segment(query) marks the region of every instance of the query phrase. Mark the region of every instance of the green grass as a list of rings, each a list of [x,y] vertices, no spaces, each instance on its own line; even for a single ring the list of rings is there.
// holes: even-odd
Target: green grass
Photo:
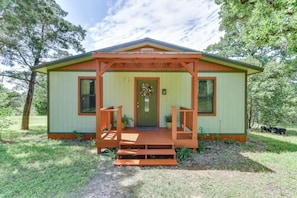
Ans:
[[[169,168],[160,168],[146,169],[136,172],[132,177],[121,179],[121,184],[125,186],[129,191],[131,197],[247,197],[296,197],[297,191],[297,180],[296,176],[297,170],[297,166],[296,162],[297,156],[297,142],[292,143],[291,136],[284,140],[282,136],[275,134],[268,134],[274,137],[266,137],[267,134],[253,133],[248,133],[248,142],[244,144],[226,142],[225,150],[209,156],[210,161],[205,163],[203,169],[192,162],[189,167]],[[199,160],[209,154],[207,149],[202,152],[194,154],[193,157]],[[213,164],[218,163],[219,167]],[[213,145],[212,150],[215,149]]]
[[[48,140],[46,132],[46,117],[32,117],[31,130],[27,131],[14,130],[20,126],[15,125],[6,130],[1,131],[2,138],[0,142],[0,197],[66,197],[69,193],[77,191],[82,187],[87,184],[90,178],[92,178],[97,169],[100,162],[102,161],[95,151],[95,147],[89,142]],[[15,116],[16,123],[20,123]]]
[[[296,177],[297,169],[297,136],[295,128],[290,129],[290,134],[283,136],[276,134],[253,132],[248,134],[248,140],[246,144],[242,144],[230,141],[216,142],[198,141],[203,146],[198,153],[191,154],[190,160],[184,160],[185,164],[175,167],[112,167],[112,161],[95,154],[96,150],[91,142],[48,140],[46,134],[46,117],[32,117],[30,131],[19,131],[20,122],[17,117],[13,117],[18,124],[4,131],[0,131],[2,138],[0,142],[0,197],[87,197],[93,195],[100,197],[218,197],[296,197],[297,191],[297,181]]]

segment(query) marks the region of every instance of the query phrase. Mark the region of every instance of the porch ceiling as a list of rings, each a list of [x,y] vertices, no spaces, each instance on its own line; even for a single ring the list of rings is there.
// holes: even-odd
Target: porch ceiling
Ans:
[[[202,54],[199,52],[195,53],[193,52],[189,53],[183,52],[163,52],[147,53],[127,52],[108,52],[110,53],[102,52],[96,52],[94,53],[93,53],[92,57],[104,60],[115,59],[118,61],[125,61],[129,60],[132,62],[140,62],[144,60],[145,62],[150,61],[170,61],[168,62],[176,61],[180,62],[182,58],[182,60],[187,60],[191,62],[191,61],[196,60],[202,57]]]
[[[198,51],[197,53],[193,52],[189,53],[181,52],[164,52],[146,53],[124,52],[97,52],[93,53],[92,57],[98,60],[100,75],[109,70],[117,70],[132,71],[130,70],[145,71],[187,71],[193,76],[197,76],[197,64],[202,55]]]

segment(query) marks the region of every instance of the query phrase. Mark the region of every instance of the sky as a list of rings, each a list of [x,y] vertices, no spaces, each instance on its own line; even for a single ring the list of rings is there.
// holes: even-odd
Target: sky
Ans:
[[[80,25],[87,30],[87,35],[83,45],[87,51],[90,51],[148,37],[154,39],[163,41],[202,51],[209,45],[218,42],[223,33],[219,31],[219,19],[218,14],[219,8],[214,2],[214,0],[83,0],[56,0],[63,10],[68,12],[66,19],[76,25]]]
[[[148,37],[158,40],[202,51],[209,45],[218,42],[223,33],[219,31],[219,18],[218,14],[219,8],[214,2],[214,0],[56,0],[63,10],[68,12],[67,20],[76,25],[80,25],[87,31],[86,38],[83,42],[83,46],[87,52],[115,45]],[[0,64],[0,70],[11,70],[16,68],[5,66]]]

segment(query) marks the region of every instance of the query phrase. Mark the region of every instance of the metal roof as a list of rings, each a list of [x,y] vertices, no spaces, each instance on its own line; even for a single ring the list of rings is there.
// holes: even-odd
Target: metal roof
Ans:
[[[173,44],[153,39],[147,37],[142,39],[133,41],[104,48],[76,55],[45,63],[35,66],[32,70],[38,72],[45,73],[49,70],[58,68],[83,62],[93,60],[92,54],[96,52],[122,52],[131,49],[147,45],[163,49],[167,49],[173,53],[180,54],[184,53],[191,54],[191,53],[196,54],[202,54],[202,60],[219,64],[238,69],[247,71],[248,74],[252,74],[264,71],[263,69],[254,65],[249,64],[239,61],[229,59],[206,53],[192,49]],[[129,52],[132,53],[134,52]]]

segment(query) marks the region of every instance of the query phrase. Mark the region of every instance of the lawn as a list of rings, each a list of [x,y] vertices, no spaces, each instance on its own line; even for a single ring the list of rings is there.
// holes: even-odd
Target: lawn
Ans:
[[[19,131],[15,125],[9,129],[1,131],[0,150],[0,197],[186,197],[296,197],[297,191],[297,134],[294,127],[288,136],[274,134],[254,132],[248,134],[248,140],[246,144],[242,144],[230,141],[200,141],[200,151],[189,158],[176,167],[113,167],[113,162],[109,157],[95,154],[94,141],[67,141],[47,140],[46,135],[46,117],[32,117],[32,129],[28,131]]]
[[[76,192],[81,187],[87,184],[90,178],[92,178],[99,165],[102,161],[98,155],[94,154],[94,143],[91,141],[82,142],[76,141],[66,141],[48,140],[46,136],[46,117],[33,117],[31,119],[31,130],[27,131],[22,131],[18,130],[20,122],[17,118],[11,118],[16,121],[16,125],[12,125],[9,129],[0,131],[2,139],[0,141],[0,197],[65,197],[71,192]]]

